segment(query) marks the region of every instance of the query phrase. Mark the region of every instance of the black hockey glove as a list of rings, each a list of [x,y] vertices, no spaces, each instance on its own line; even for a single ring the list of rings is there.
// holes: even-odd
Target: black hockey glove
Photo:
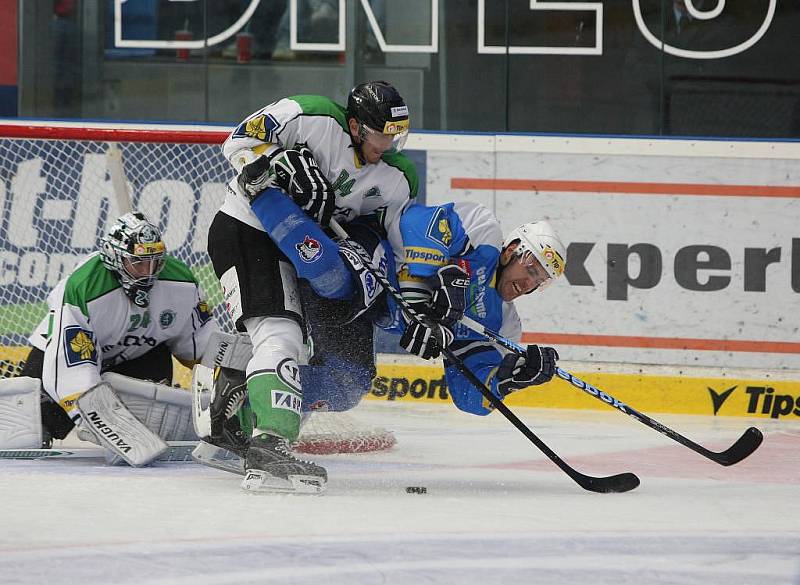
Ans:
[[[335,210],[335,198],[332,185],[322,173],[314,158],[310,149],[304,144],[297,144],[294,149],[285,150],[272,159],[272,164],[275,174],[275,183],[290,195],[295,202],[310,216],[324,227],[328,226]]]
[[[414,321],[409,322],[400,340],[400,345],[408,352],[427,360],[439,357],[442,350],[448,347],[453,340],[453,334],[447,327],[423,317],[420,322]]]
[[[466,307],[466,295],[469,284],[469,275],[462,267],[455,265],[447,265],[438,270],[435,279],[435,291],[432,298],[430,314],[433,319],[441,322],[448,327],[451,327],[462,318]]]
[[[550,381],[555,373],[556,361],[560,358],[555,348],[529,345],[525,356],[514,353],[506,354],[497,370],[498,388],[501,395],[505,396],[516,390],[530,386],[542,384]]]
[[[262,192],[274,184],[274,172],[271,166],[271,160],[276,154],[269,156],[260,156],[252,162],[244,166],[237,178],[237,182],[240,188],[251,204],[255,201]],[[279,152],[283,152],[281,148]]]

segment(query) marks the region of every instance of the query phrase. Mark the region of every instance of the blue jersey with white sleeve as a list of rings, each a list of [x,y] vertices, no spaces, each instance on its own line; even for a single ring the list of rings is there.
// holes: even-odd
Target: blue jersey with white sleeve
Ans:
[[[499,222],[485,206],[470,202],[458,202],[435,206],[412,206],[405,210],[399,223],[404,246],[404,264],[399,275],[401,288],[424,286],[424,280],[435,275],[438,269],[447,264],[456,264],[466,270],[470,279],[465,315],[508,338],[518,341],[521,337],[521,322],[514,305],[503,301],[495,287],[503,239]],[[482,336],[458,323],[454,329],[454,340],[450,348],[466,365],[499,398],[495,374],[504,354]],[[481,393],[451,364],[445,360],[446,382],[452,398],[459,409],[475,414],[485,415],[492,411]]]

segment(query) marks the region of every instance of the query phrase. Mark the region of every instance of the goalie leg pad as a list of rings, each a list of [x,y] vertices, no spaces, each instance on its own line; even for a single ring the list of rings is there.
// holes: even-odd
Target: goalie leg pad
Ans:
[[[106,381],[93,387],[82,395],[77,401],[76,406],[82,417],[82,426],[92,430],[102,445],[113,452],[131,465],[137,467],[149,464],[169,448],[163,440],[151,431],[128,410]]]
[[[132,378],[117,373],[104,373],[101,379],[110,384],[130,412],[151,431],[166,441],[191,441],[199,439],[193,431],[192,418],[192,398],[190,392],[154,382]]]
[[[28,377],[20,377],[0,380],[0,448],[7,449],[17,449],[40,448],[43,440],[41,419],[40,392],[41,381],[37,379]]]

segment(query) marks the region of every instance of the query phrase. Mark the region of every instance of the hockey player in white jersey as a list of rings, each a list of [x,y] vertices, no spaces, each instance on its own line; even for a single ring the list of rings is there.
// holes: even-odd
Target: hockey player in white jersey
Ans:
[[[222,150],[239,174],[228,186],[226,198],[210,227],[208,249],[216,273],[222,283],[226,307],[238,330],[247,332],[253,344],[253,356],[246,368],[247,401],[239,423],[252,436],[245,451],[239,450],[246,453],[244,489],[311,492],[323,490],[328,476],[321,466],[293,458],[286,445],[298,436],[302,406],[302,394],[298,365],[304,353],[305,313],[295,270],[266,233],[250,205],[262,191],[274,185],[281,188],[312,218],[325,227],[332,216],[345,223],[363,215],[375,215],[388,233],[399,240],[399,216],[417,190],[417,176],[412,163],[400,152],[409,129],[408,107],[396,89],[386,82],[370,82],[357,85],[350,91],[346,108],[322,96],[296,96],[279,100],[248,116],[229,136]],[[371,345],[371,322],[343,330],[362,346]],[[308,245],[308,263],[315,261],[313,243]],[[221,387],[236,385],[222,377],[218,381]]]
[[[22,378],[29,380],[26,387],[35,387],[37,403],[41,384],[41,404],[32,404],[31,412],[41,415],[41,421],[27,421],[34,437],[39,431],[46,447],[54,439],[63,439],[81,418],[82,399],[94,406],[98,398],[117,405],[115,389],[140,419],[164,439],[182,440],[192,437],[189,393],[161,385],[143,385],[132,378],[172,384],[172,355],[189,368],[198,362],[216,326],[197,281],[188,267],[177,259],[168,256],[159,229],[138,211],[121,216],[102,239],[102,250],[91,254],[48,294],[49,313],[29,338],[32,348],[16,384],[18,388],[24,386]],[[110,371],[120,374],[116,388],[107,388],[101,376]],[[14,431],[0,429],[0,442],[13,435]],[[0,390],[0,403],[14,392]],[[83,420],[90,429],[93,422]]]

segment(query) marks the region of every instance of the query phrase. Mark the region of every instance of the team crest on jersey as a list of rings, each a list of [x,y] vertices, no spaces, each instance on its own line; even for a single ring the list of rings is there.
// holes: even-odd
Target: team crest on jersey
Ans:
[[[304,238],[303,242],[296,244],[295,247],[302,261],[306,263],[312,263],[318,260],[322,256],[323,250],[321,244],[315,239],[307,235]]]
[[[443,208],[438,208],[434,214],[429,224],[426,235],[429,239],[448,247],[452,241],[452,233],[449,222],[446,216],[446,210]]]
[[[159,324],[162,329],[165,329],[173,325],[176,317],[176,312],[172,310],[169,309],[162,311],[159,317]]]
[[[200,301],[193,310],[201,327],[203,325],[211,319],[212,315],[211,311],[208,306],[206,302]]]
[[[366,191],[363,197],[364,199],[371,198],[377,198],[381,197],[381,192],[379,187],[375,186],[372,187]]]
[[[64,350],[67,366],[71,367],[86,363],[97,365],[98,361],[98,357],[93,333],[78,326],[67,326],[64,331]]]
[[[272,142],[275,131],[280,125],[272,114],[260,114],[251,118],[242,124],[237,130],[236,136],[245,136],[267,142]]]

